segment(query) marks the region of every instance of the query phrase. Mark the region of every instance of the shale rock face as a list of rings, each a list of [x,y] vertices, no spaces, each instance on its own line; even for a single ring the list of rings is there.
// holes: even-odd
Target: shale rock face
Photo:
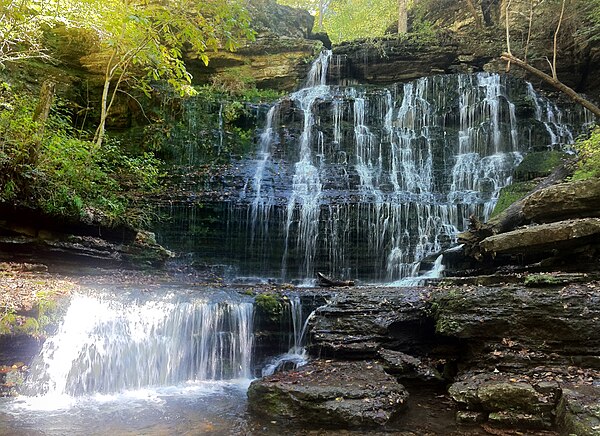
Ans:
[[[189,53],[187,66],[197,84],[213,81],[226,84],[250,82],[255,84],[259,88],[269,88],[290,91],[296,89],[305,78],[313,58],[324,45],[311,34],[315,18],[307,11],[277,4],[274,0],[257,0],[248,3],[248,9],[251,16],[251,26],[257,33],[255,41],[250,42],[235,52],[221,50],[210,55],[210,65],[206,66],[194,55]]]
[[[385,425],[398,412],[405,406],[408,395],[403,386],[397,383],[394,378],[386,374],[380,365],[370,362],[315,361],[292,372],[279,373],[252,382],[248,390],[249,406],[251,412],[267,419],[302,424],[308,427],[365,428]]]
[[[569,365],[576,362],[592,368],[600,368],[600,339],[596,334],[600,312],[600,296],[594,284],[544,288],[524,288],[520,286],[492,287],[458,287],[435,292],[432,296],[432,303],[435,314],[437,332],[466,341],[469,352],[463,357],[463,365],[525,373],[538,365]]]
[[[414,348],[426,346],[429,337],[433,332],[433,323],[427,321],[423,316],[427,306],[427,295],[420,289],[404,289],[400,292],[392,291],[388,288],[364,288],[340,292],[335,296],[332,303],[318,309],[311,321],[311,352],[316,355],[327,356],[334,356],[338,358],[375,358],[379,349],[384,348],[401,350],[405,352],[412,352]]]

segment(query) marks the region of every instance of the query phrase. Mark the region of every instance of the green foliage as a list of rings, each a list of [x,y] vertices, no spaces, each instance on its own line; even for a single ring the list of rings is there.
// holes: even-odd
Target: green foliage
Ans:
[[[600,126],[596,126],[591,132],[588,138],[578,140],[574,146],[578,152],[580,157],[577,168],[572,177],[573,180],[584,180],[597,177],[600,177]]]
[[[0,202],[15,203],[37,208],[51,215],[76,219],[87,213],[102,218],[103,224],[110,225],[125,222],[134,225],[141,224],[127,214],[136,195],[142,192],[148,193],[160,188],[160,163],[151,153],[129,156],[116,141],[108,142],[105,147],[97,150],[91,142],[79,138],[70,123],[70,113],[60,101],[53,108],[47,123],[44,136],[40,136],[37,123],[32,121],[34,99],[25,94],[20,95],[6,92],[1,101],[11,103],[12,110],[0,110]]]
[[[391,23],[397,22],[398,16],[398,4],[397,0],[384,0],[380,1],[360,0],[344,0],[333,3],[330,7],[330,13],[324,19],[324,26],[333,42],[338,42],[361,38],[375,37],[382,36]]]
[[[271,103],[280,97],[282,93],[272,90],[259,90],[253,86],[243,89],[229,90],[220,85],[196,87],[197,96],[191,97],[166,99],[160,110],[160,121],[146,128],[143,142],[147,144],[166,161],[183,165],[228,163],[232,157],[243,155],[251,150],[253,146],[256,111],[256,104]]]

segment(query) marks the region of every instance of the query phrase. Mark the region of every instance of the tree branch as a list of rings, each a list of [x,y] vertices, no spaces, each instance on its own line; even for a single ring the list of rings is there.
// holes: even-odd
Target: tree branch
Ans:
[[[571,88],[561,82],[555,77],[549,75],[518,58],[509,53],[506,52],[501,55],[501,59],[514,64],[520,67],[541,79],[556,89],[564,93],[575,102],[583,106],[591,112],[600,120],[600,108],[580,95]]]

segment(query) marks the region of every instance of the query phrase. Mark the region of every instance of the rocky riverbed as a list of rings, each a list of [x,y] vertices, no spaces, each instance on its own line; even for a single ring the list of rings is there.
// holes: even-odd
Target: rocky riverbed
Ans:
[[[280,372],[253,381],[248,394],[249,421],[243,426],[251,433],[277,434],[285,429],[297,434],[333,434],[343,428],[347,434],[517,434],[559,434],[598,435],[600,430],[600,336],[600,282],[585,274],[530,274],[446,279],[428,286],[405,288],[364,286],[354,288],[298,289],[285,285],[261,285],[229,284],[210,271],[199,273],[184,267],[152,272],[82,268],[75,273],[70,265],[52,265],[49,273],[43,264],[4,263],[0,277],[2,305],[6,308],[2,321],[0,377],[3,395],[14,395],[27,372],[29,362],[60,317],[63,299],[81,286],[121,289],[131,287],[157,293],[166,284],[179,284],[195,292],[210,287],[236,289],[239,293],[259,295],[255,313],[256,359],[273,352],[281,341],[283,312],[290,290],[298,294],[307,307],[316,308],[308,323],[309,364],[296,370]]]
[[[598,331],[600,316],[599,282],[570,283],[567,275],[522,276],[492,286],[450,284],[409,289],[387,288],[336,289],[329,304],[318,309],[310,321],[311,355],[319,359],[308,369],[280,374],[253,382],[250,388],[250,411],[277,421],[290,420],[292,416],[312,416],[319,409],[320,419],[309,419],[306,425],[318,427],[329,419],[332,426],[342,419],[348,427],[372,427],[376,421],[367,417],[380,411],[381,423],[398,429],[402,428],[403,409],[414,407],[412,393],[439,386],[453,399],[458,422],[492,434],[531,431],[535,432],[556,431],[562,434],[599,435],[600,345]],[[367,403],[383,402],[395,388],[407,392],[391,411],[347,408],[357,416],[343,419],[330,410],[330,405],[348,398],[356,401],[352,385],[344,386],[343,379],[353,372],[348,361],[369,365],[369,371],[384,371],[399,382],[393,389],[388,382],[375,384],[387,389],[373,389]],[[321,394],[334,386],[340,386],[333,397]],[[570,277],[575,281],[582,279],[579,275]],[[406,390],[401,383],[412,383]]]

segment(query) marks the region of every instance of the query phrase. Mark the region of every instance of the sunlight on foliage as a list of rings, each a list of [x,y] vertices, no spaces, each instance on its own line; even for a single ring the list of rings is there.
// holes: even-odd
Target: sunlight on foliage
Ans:
[[[596,126],[592,131],[590,135],[587,139],[577,141],[575,147],[579,154],[580,158],[577,168],[573,176],[573,180],[583,180],[596,177],[600,177],[600,126]]]
[[[92,143],[78,137],[70,122],[69,111],[58,102],[53,109],[46,126],[44,137],[39,137],[38,126],[32,119],[35,99],[25,95],[14,95],[7,84],[3,84],[0,96],[0,202],[9,203],[19,200],[22,205],[38,208],[50,215],[77,218],[86,213],[101,217],[105,225],[121,224],[131,203],[140,192],[151,193],[160,187],[160,163],[151,153],[129,156],[117,142],[108,142],[101,150],[96,150]],[[142,223],[129,222],[128,224],[137,225]]]

